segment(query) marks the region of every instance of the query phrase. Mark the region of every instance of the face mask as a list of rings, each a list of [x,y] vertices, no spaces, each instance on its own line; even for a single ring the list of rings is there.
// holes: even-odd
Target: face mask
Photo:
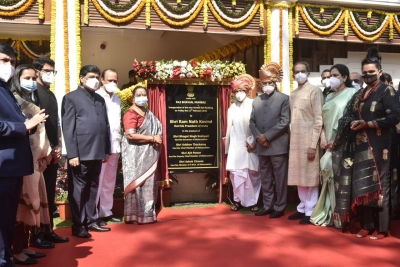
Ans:
[[[295,79],[297,83],[301,85],[302,84],[304,84],[307,80],[308,77],[306,73],[300,73],[302,72],[298,73],[295,75]]]
[[[45,73],[41,75],[41,79],[43,82],[44,83],[48,85],[52,84],[54,80],[54,74],[51,72],[45,72]]]
[[[263,86],[262,88],[263,92],[267,94],[268,95],[270,95],[275,89],[275,87],[273,86]]]
[[[112,93],[116,92],[118,88],[116,84],[113,82],[109,82],[111,83],[104,84],[104,87],[108,93]]]
[[[239,102],[242,102],[246,97],[246,93],[241,91],[239,92],[238,92],[235,94],[236,98]]]
[[[361,85],[357,83],[356,84],[353,80],[352,85],[356,90],[357,90],[361,89]]]
[[[322,85],[326,88],[330,87],[331,86],[330,83],[330,78],[327,78],[322,81]]]
[[[86,84],[85,84],[89,89],[93,90],[97,90],[98,88],[99,83],[98,79],[94,78],[89,78],[86,82]]]
[[[363,80],[367,85],[371,85],[375,83],[377,81],[378,77],[378,75],[376,74],[366,74],[362,76]]]
[[[0,65],[0,80],[3,80],[4,82],[8,82],[8,81],[14,74],[15,69],[14,68],[12,65],[8,64],[4,64]]]
[[[340,86],[342,82],[341,79],[335,77],[331,77],[330,80],[330,86],[332,90],[336,91],[336,89]]]
[[[35,91],[37,88],[37,83],[36,81],[23,79],[20,83],[20,87],[26,91],[31,93]]]
[[[135,104],[138,106],[145,106],[147,104],[148,100],[147,96],[138,96],[140,97],[135,97]]]

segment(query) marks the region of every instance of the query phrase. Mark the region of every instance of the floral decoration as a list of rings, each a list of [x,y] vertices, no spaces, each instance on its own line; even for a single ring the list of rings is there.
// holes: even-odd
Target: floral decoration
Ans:
[[[89,0],[84,0],[84,23],[86,26],[89,25]]]
[[[288,14],[290,19],[289,20],[289,30],[288,35],[289,33],[288,39],[289,37],[289,58],[290,84],[290,92],[292,92],[294,88],[293,87],[293,20],[291,19],[293,14],[293,9],[291,8],[289,8],[289,14]]]
[[[50,44],[50,58],[53,60],[55,60],[55,44],[56,18],[57,0],[51,0],[51,21]],[[50,86],[50,89],[54,94],[55,90],[55,83],[52,83]]]
[[[138,15],[146,4],[146,0],[137,0],[137,2],[129,9],[125,11],[121,12],[117,12],[112,10],[105,5],[104,4],[101,0],[92,0],[93,4],[95,7],[100,13],[100,14],[108,20],[115,23],[124,23],[132,19]],[[151,2],[154,3],[154,1]],[[119,18],[114,18],[117,17]]]
[[[193,12],[187,19],[180,21],[175,21],[168,18],[168,16],[165,16],[160,9],[156,1],[152,1],[152,5],[158,16],[165,22],[173,26],[183,26],[189,23],[195,19],[201,10],[203,6],[203,4],[205,0],[200,0],[196,8]]]
[[[39,15],[38,18],[40,22],[43,22],[45,16],[44,11],[44,0],[38,0],[38,4],[39,8],[38,7],[39,11]]]
[[[70,92],[70,86],[69,59],[69,45],[68,26],[68,15],[67,0],[63,0],[63,14],[64,42],[64,62],[65,82],[65,92],[66,94]]]
[[[5,16],[10,17],[18,15],[26,11],[35,1],[36,0],[23,0],[16,2],[16,4],[9,6],[0,5],[0,16]]]
[[[145,13],[146,19],[146,28],[149,29],[150,29],[151,25],[151,18],[150,14],[151,6],[151,0],[146,0],[146,9]]]
[[[281,6],[279,9],[279,44],[279,64],[282,68],[283,64],[283,29],[282,31],[283,23],[283,10]],[[280,90],[282,90],[281,88]]]
[[[76,46],[77,44],[76,51],[77,60],[76,64],[77,72],[76,74],[78,79],[77,79],[79,82],[79,72],[81,68],[82,62],[81,39],[81,15],[80,17],[81,11],[81,7],[80,2],[79,0],[75,0],[75,16],[76,36]]]

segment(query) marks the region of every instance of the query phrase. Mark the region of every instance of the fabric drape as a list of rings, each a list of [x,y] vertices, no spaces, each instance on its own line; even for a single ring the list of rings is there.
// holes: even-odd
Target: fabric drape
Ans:
[[[232,90],[231,86],[224,85],[226,86],[219,86],[218,95],[219,100],[220,112],[221,130],[222,138],[226,138],[227,123],[228,117],[227,119],[228,110],[231,104],[231,96]],[[227,177],[228,177],[226,168],[227,156],[225,153],[226,148],[225,145],[226,145],[224,140],[221,140],[222,146],[221,165],[222,174],[220,180],[221,178],[221,184],[226,184],[228,180]]]

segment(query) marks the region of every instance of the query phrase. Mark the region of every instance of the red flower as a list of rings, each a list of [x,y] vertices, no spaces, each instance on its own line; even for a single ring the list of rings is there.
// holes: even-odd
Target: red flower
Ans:
[[[151,66],[151,62],[150,61],[146,61],[146,66],[149,67]]]
[[[142,62],[138,62],[138,66],[142,67]]]
[[[180,76],[181,72],[181,67],[179,66],[175,66],[173,69],[173,74],[171,80],[177,79],[181,78],[178,76]]]
[[[195,60],[191,60],[190,63],[193,68],[195,68],[197,66],[197,62]]]
[[[134,63],[133,61],[133,66],[134,68],[138,66],[138,62],[136,60]]]
[[[153,61],[152,64],[153,67],[157,66],[156,65],[156,61]]]

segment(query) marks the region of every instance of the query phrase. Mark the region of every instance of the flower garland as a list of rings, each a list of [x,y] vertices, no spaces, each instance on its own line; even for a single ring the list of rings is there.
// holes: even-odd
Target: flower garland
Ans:
[[[89,0],[84,0],[84,23],[86,26],[89,25]]]
[[[389,41],[392,42],[393,40],[394,33],[393,32],[393,27],[394,15],[389,15],[390,19],[389,17]]]
[[[36,41],[40,43],[40,42],[44,41],[48,41],[51,39],[45,38],[17,38],[6,36],[0,36],[0,40],[3,39],[7,40],[20,41],[25,41],[23,42],[30,41]]]
[[[252,13],[257,4],[257,3],[255,0],[248,11],[243,16],[236,18],[232,18],[226,15],[225,14],[216,3],[216,1],[214,0],[210,0],[211,5],[213,6],[216,11],[223,19],[232,23],[238,23],[243,21],[251,15]]]
[[[349,11],[347,10],[345,10],[345,14],[344,25],[345,23],[344,30],[344,36],[345,40],[347,40],[349,33],[349,29],[348,25],[349,19]]]
[[[146,0],[146,8],[145,12],[146,22],[146,29],[150,29],[151,27],[151,17],[150,13],[151,9],[151,0]]]
[[[21,46],[22,49],[26,55],[32,59],[36,59],[43,56],[49,56],[50,53],[42,54],[38,54],[31,50],[27,44],[26,41],[18,41]]]
[[[248,13],[248,11],[252,6],[251,2],[250,4],[249,2],[242,10],[238,12],[232,11],[226,8],[224,4],[223,4],[221,0],[213,0],[215,3],[223,13],[231,17],[232,18],[239,18],[244,16],[244,14]],[[232,8],[232,10],[236,10],[236,1],[234,5],[232,2],[232,7],[235,6],[235,8]]]
[[[76,35],[76,58],[77,62],[76,63],[77,71],[76,76],[77,74],[77,81],[79,81],[79,73],[81,68],[82,62],[82,53],[81,48],[82,44],[81,35],[81,18],[80,13],[81,15],[81,9],[80,0],[75,0],[75,15]]]
[[[38,19],[41,21],[43,21],[45,16],[44,11],[44,0],[40,0],[38,1],[39,7],[39,14]]]
[[[298,38],[299,36],[299,6],[296,5],[295,10],[295,37]]]
[[[27,0],[18,0],[8,3],[1,3],[0,8],[0,10],[5,11],[10,11],[16,9],[17,9],[26,3]],[[5,4],[7,5],[4,5]]]
[[[211,11],[214,16],[218,21],[218,22],[226,27],[233,29],[241,28],[242,27],[249,23],[254,17],[261,5],[262,0],[257,0],[257,3],[255,7],[246,19],[241,22],[236,24],[232,24],[222,19],[220,15],[214,8],[213,4],[209,2],[208,5]]]
[[[208,0],[205,0],[203,3],[203,27],[204,31],[207,31],[208,27],[208,11],[207,4]]]
[[[102,0],[107,7],[115,9],[123,10],[128,9],[134,5],[137,1],[141,1],[139,0],[129,0],[127,3],[123,4],[118,4],[119,1],[113,0],[114,1],[106,0]]]
[[[378,39],[385,31],[388,28],[389,24],[389,20],[386,21],[385,25],[381,28],[380,32],[376,34],[376,35],[372,37],[368,37],[364,35],[364,34],[360,32],[358,28],[354,23],[352,19],[349,20],[351,26],[353,30],[359,38],[363,40],[372,42]]]
[[[320,25],[313,20],[310,15],[306,7],[303,6],[302,9],[303,13],[307,18],[310,23],[315,27],[322,30],[329,29],[333,27],[341,17],[343,10],[340,10],[337,15],[337,16],[332,15],[331,18],[333,18],[332,22],[326,25]],[[310,13],[317,19],[313,13]],[[321,20],[324,21],[326,20]]]
[[[326,31],[322,31],[312,25],[312,23],[307,19],[307,15],[304,12],[302,8],[299,8],[300,15],[301,15],[304,21],[307,25],[312,31],[317,33],[320,35],[330,35],[337,30],[342,23],[345,17],[345,12],[342,12],[341,16],[340,16],[339,20],[331,29]]]
[[[350,11],[350,15],[353,22],[361,33],[364,35],[375,35],[381,31],[384,26],[390,18],[389,14],[388,16],[381,15],[381,16],[378,22],[373,26],[364,25],[359,23],[360,21],[362,22],[357,13],[353,12]],[[371,31],[367,31],[363,29],[367,28],[367,30],[373,30]],[[378,26],[379,24],[379,28]]]
[[[288,35],[289,41],[289,66],[290,84],[290,92],[292,92],[294,88],[293,87],[293,21],[292,16],[293,18],[293,12],[292,8],[289,8],[289,15],[288,13],[289,21],[289,31]]]
[[[198,7],[200,5],[201,1],[198,2],[194,5],[192,7],[188,12],[181,14],[177,15],[172,13],[167,9],[166,9],[160,1],[161,0],[155,0],[156,3],[158,7],[159,8],[163,11],[162,12],[166,14],[167,16],[177,20],[181,20],[190,17],[190,15],[194,13]]]
[[[333,22],[341,15],[342,9],[338,9],[327,19],[321,19],[314,15],[314,14],[311,8],[306,6],[303,6],[303,11],[310,17],[312,22],[314,22],[313,24],[314,26],[319,25],[317,26],[321,27],[325,26],[324,30],[325,29],[331,28],[336,22]],[[321,14],[325,13],[324,12],[324,9],[323,11]]]
[[[137,0],[137,2],[131,7],[127,10],[122,12],[117,12],[107,7],[102,1],[103,0],[92,0],[93,3],[99,11],[103,14],[103,13],[107,13],[113,16],[121,17],[125,17],[127,16],[133,18],[132,14],[138,14],[141,10],[146,0]]]
[[[167,23],[174,26],[183,26],[189,23],[196,18],[202,8],[203,4],[205,0],[201,0],[197,8],[194,12],[188,19],[181,21],[178,22],[171,20],[162,13],[155,1],[151,1],[153,7],[157,14],[161,19],[162,20]]]
[[[64,62],[65,82],[65,92],[66,94],[70,92],[70,84],[69,63],[69,47],[68,28],[68,14],[67,1],[69,0],[63,0],[63,19],[64,39]]]
[[[271,45],[272,47],[271,40],[271,27],[272,23],[271,14],[271,8],[269,5],[267,8],[267,35],[264,42],[264,62],[266,63],[271,61]]]
[[[394,26],[398,32],[399,34],[400,32],[400,22],[398,18],[398,16],[394,15],[394,17],[395,21]]]
[[[261,4],[260,8],[259,9],[260,13],[260,17],[259,30],[260,34],[262,34],[264,29],[264,4]]]
[[[56,32],[55,34],[56,28],[56,18],[57,0],[51,0],[51,21],[50,44],[50,57],[54,62],[55,58],[55,38]],[[50,86],[50,89],[54,94],[55,90],[55,83],[52,83]]]
[[[36,0],[23,0],[19,3],[23,3],[22,7],[21,5],[16,8],[18,8],[17,10],[11,9],[9,9],[10,7],[1,6],[1,8],[0,10],[6,10],[6,12],[0,11],[0,16],[6,16],[10,17],[18,15],[26,11],[35,1]],[[19,4],[18,2],[17,6]],[[12,10],[14,11],[11,11]]]
[[[178,7],[175,7],[168,3],[167,0],[160,0],[162,1],[162,5],[167,9],[172,12],[180,14],[185,13],[186,13],[195,5],[196,5],[198,0],[191,0],[191,2],[185,6],[179,5],[179,3],[178,2]]]
[[[19,2],[21,2],[21,0],[1,0],[0,3],[1,5],[10,6],[15,4]]]
[[[283,23],[283,9],[281,6],[279,9],[279,64],[282,68],[283,64],[283,29],[282,31]],[[282,90],[282,88],[279,89]]]

